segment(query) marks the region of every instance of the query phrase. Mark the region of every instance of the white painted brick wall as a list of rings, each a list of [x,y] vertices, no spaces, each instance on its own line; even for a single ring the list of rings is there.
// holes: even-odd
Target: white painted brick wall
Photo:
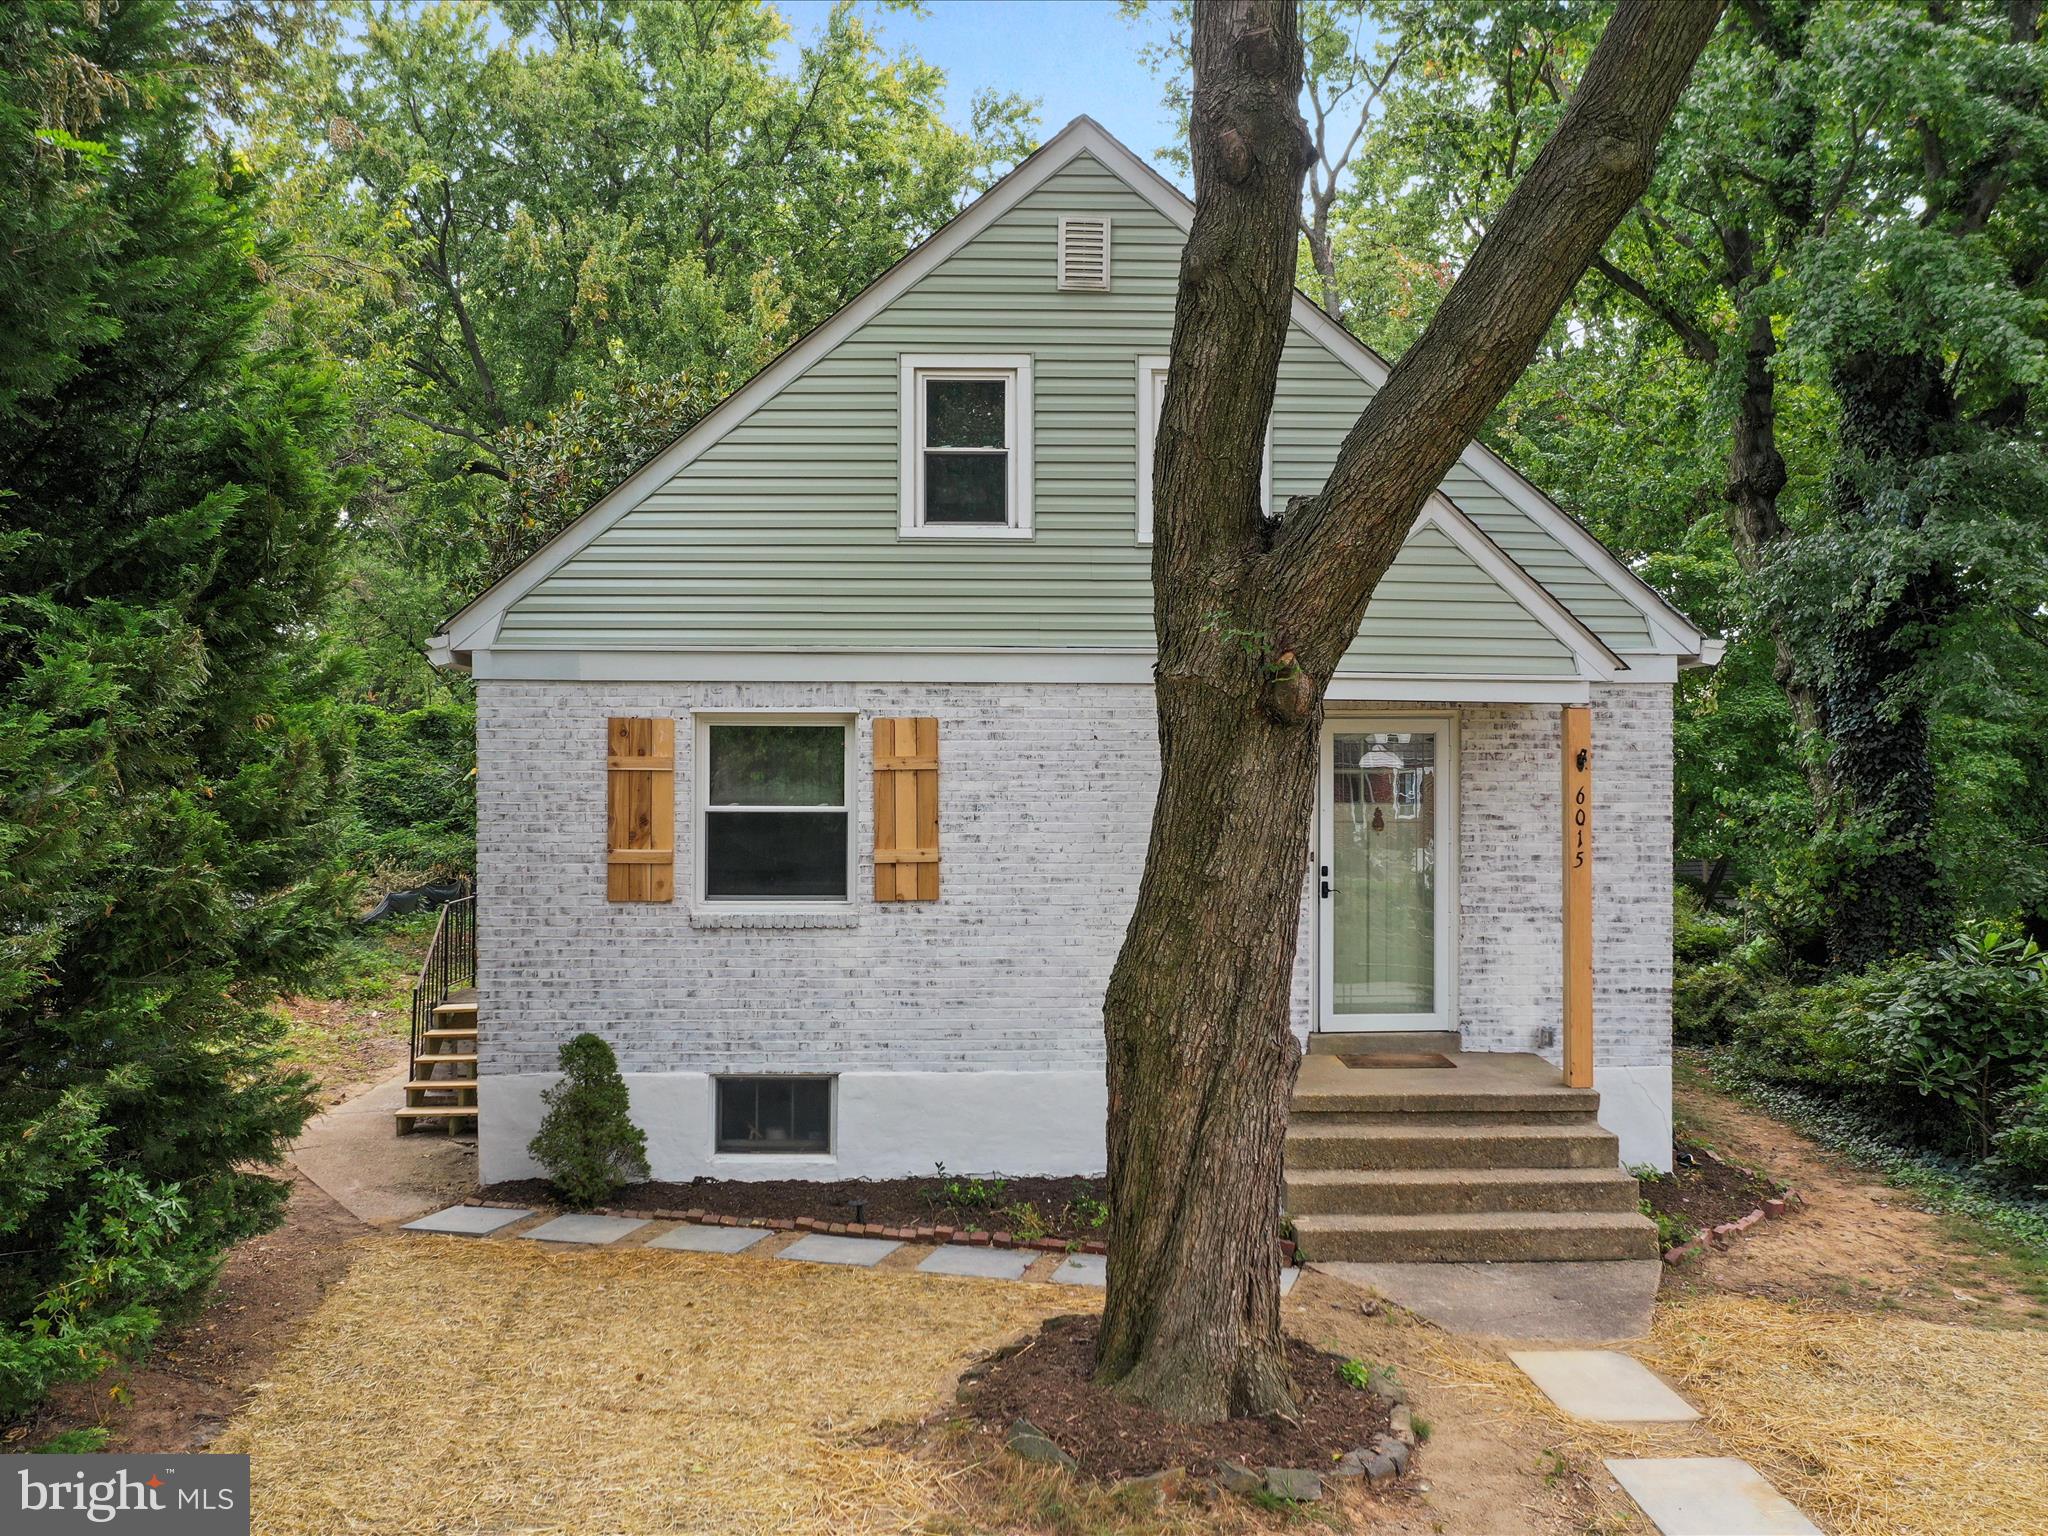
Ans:
[[[560,1041],[587,1028],[611,1039],[627,1072],[1072,1070],[1100,1066],[1100,1000],[1137,889],[1156,774],[1151,691],[1120,685],[732,685],[479,682],[479,906],[484,1072],[549,1072]],[[834,708],[856,716],[856,909],[836,927],[717,926],[688,903],[693,759],[689,710]],[[1536,705],[1462,707],[1459,1007],[1468,1048],[1556,1050],[1560,895],[1556,708]],[[1596,697],[1596,1024],[1601,1064],[1654,1066],[1669,1059],[1670,689],[1616,685]],[[678,900],[672,905],[608,903],[604,896],[605,718],[657,713],[678,718]],[[915,713],[941,719],[942,902],[873,904],[868,719]],[[1296,1027],[1308,1023],[1312,954],[1304,943],[1296,967]]]

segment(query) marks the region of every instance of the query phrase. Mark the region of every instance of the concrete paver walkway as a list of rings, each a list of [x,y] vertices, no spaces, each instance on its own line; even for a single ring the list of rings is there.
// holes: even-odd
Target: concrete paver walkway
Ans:
[[[738,1253],[773,1235],[765,1228],[699,1226],[685,1224],[655,1237],[647,1243],[649,1248],[714,1253]]]
[[[900,1242],[871,1238],[809,1233],[780,1251],[775,1257],[801,1261],[871,1267],[901,1246]]]
[[[1664,1267],[1658,1259],[1622,1261],[1472,1264],[1316,1262],[1312,1267],[1380,1295],[1458,1334],[1536,1342],[1616,1343],[1646,1336]]]
[[[533,1209],[501,1209],[458,1205],[420,1217],[404,1224],[404,1230],[451,1235],[486,1236],[533,1216]]]
[[[1642,1364],[1628,1355],[1606,1350],[1512,1351],[1509,1357],[1559,1409],[1575,1417],[1605,1423],[1683,1423],[1698,1420],[1700,1413]]]
[[[395,1112],[404,1104],[405,1071],[368,1087],[314,1118],[291,1149],[291,1161],[305,1176],[359,1220],[371,1225],[403,1223],[448,1204],[476,1188],[476,1154],[473,1140],[424,1131],[401,1137],[395,1134]]]
[[[647,1221],[596,1214],[571,1213],[562,1215],[537,1227],[519,1234],[522,1238],[540,1241],[593,1245],[609,1245],[646,1225]]]
[[[1604,1465],[1665,1536],[1823,1536],[1819,1529],[1746,1462],[1735,1458],[1608,1458]]]

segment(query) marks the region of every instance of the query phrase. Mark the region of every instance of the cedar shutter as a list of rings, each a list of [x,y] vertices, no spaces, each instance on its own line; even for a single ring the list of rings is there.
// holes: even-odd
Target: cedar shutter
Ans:
[[[672,902],[674,891],[674,803],[675,793],[674,720],[669,718],[613,717],[607,721],[607,897],[612,902]]]
[[[879,718],[874,721],[873,760],[875,791],[875,899],[880,902],[933,901],[939,898],[938,719],[929,717]]]

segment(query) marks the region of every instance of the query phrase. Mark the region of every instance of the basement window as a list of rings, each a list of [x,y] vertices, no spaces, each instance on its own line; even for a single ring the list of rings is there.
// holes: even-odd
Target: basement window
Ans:
[[[762,1076],[716,1078],[717,1151],[721,1153],[830,1153],[832,1080],[827,1077]]]

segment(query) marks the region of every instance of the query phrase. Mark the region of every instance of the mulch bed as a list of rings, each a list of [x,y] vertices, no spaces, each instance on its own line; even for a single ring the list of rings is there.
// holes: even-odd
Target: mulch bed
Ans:
[[[1336,1458],[1388,1431],[1390,1402],[1347,1383],[1338,1374],[1342,1359],[1289,1338],[1289,1364],[1304,1415],[1298,1425],[1275,1419],[1237,1419],[1206,1426],[1184,1425],[1119,1397],[1092,1382],[1098,1318],[1072,1315],[1052,1318],[1020,1350],[992,1362],[964,1412],[1004,1434],[1017,1419],[1025,1419],[1076,1460],[1081,1474],[1106,1481],[1181,1467],[1194,1476],[1208,1476],[1225,1459],[1260,1471],[1270,1466],[1327,1470]]]
[[[1105,1236],[1104,1228],[1088,1220],[1102,1208],[1082,1203],[1107,1201],[1103,1179],[1041,1176],[977,1180],[937,1177],[823,1182],[804,1180],[651,1182],[627,1187],[605,1201],[606,1208],[621,1211],[703,1210],[708,1213],[760,1220],[810,1218],[825,1222],[863,1221],[893,1227],[940,1225],[967,1230],[1022,1232],[1021,1203],[1036,1211],[1041,1236],[1087,1241]],[[482,1199],[544,1205],[551,1202],[550,1186],[544,1180],[516,1180],[489,1185],[479,1192]],[[863,1203],[865,1215],[855,1215],[855,1202]]]
[[[1721,1161],[1704,1147],[1682,1140],[1674,1143],[1674,1168],[1672,1174],[1640,1182],[1643,1197],[1655,1211],[1677,1219],[1694,1232],[1708,1231],[1717,1225],[1743,1218],[1780,1193],[1778,1185],[1743,1168]]]

